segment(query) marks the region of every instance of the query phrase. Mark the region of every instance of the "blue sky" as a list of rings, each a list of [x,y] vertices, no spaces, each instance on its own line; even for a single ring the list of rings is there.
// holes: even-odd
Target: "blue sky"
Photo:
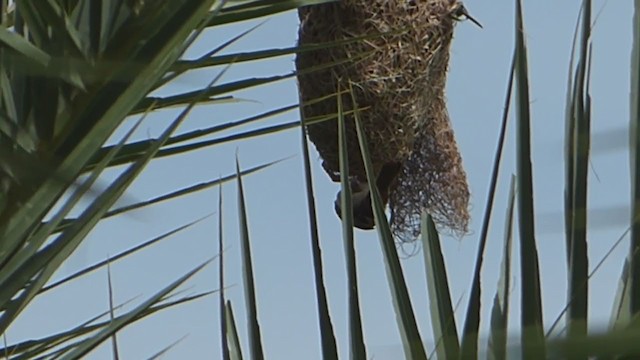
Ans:
[[[262,335],[266,356],[270,359],[320,359],[320,353],[303,178],[300,132],[295,130],[209,148],[189,154],[155,161],[130,189],[126,201],[141,200],[234,172],[236,150],[243,168],[294,155],[289,160],[244,179]],[[449,111],[472,191],[472,232],[463,238],[443,238],[443,245],[453,301],[463,298],[457,314],[459,329],[463,321],[501,115],[514,39],[514,0],[496,0],[489,6],[477,0],[467,0],[467,8],[485,27],[480,30],[469,22],[458,24],[453,45],[447,92]],[[524,8],[531,81],[534,189],[545,325],[550,326],[564,306],[566,294],[566,265],[562,227],[564,108],[569,51],[581,1],[527,0]],[[590,207],[596,211],[616,207],[623,216],[595,219],[589,237],[591,269],[624,232],[628,215],[629,179],[626,128],[629,120],[629,66],[631,39],[632,0],[594,1],[594,13],[599,14],[594,28],[592,76],[594,151],[590,176]],[[217,214],[171,239],[111,266],[116,303],[136,297],[138,303],[195,266],[217,254]],[[217,297],[211,297],[164,312],[121,331],[118,339],[124,359],[143,359],[183,336],[189,336],[166,355],[165,359],[220,358]],[[218,192],[213,189],[101,223],[56,277],[60,277],[191,221],[216,211]],[[381,250],[375,232],[356,231],[361,302],[368,355],[380,359],[397,359],[402,348],[388,291]],[[8,334],[9,342],[69,328],[108,309],[106,272],[101,271],[38,298]],[[338,187],[322,171],[317,153],[312,150],[313,175],[330,309],[342,356],[347,356],[346,284],[341,225],[332,208]],[[296,81],[288,80],[232,94],[244,102],[197,107],[180,131],[187,131],[243,118],[297,102]],[[512,125],[510,129],[483,272],[483,329],[487,328],[491,301],[497,284],[509,178],[515,169]],[[226,269],[227,293],[232,302],[247,356],[244,303],[241,277],[235,184],[227,184],[223,190]],[[253,32],[224,51],[230,53],[295,45],[297,33],[297,13],[289,12],[268,20]],[[591,280],[590,315],[594,326],[606,324],[628,242],[624,242]],[[402,261],[424,340],[431,337],[423,260],[420,254]],[[231,66],[221,82],[292,72],[293,57]],[[206,32],[187,55],[196,57],[258,23],[248,22]],[[171,94],[205,86],[220,68],[184,75],[160,94]],[[144,123],[137,134],[140,139],[158,135],[179,110],[162,111]],[[189,293],[217,288],[217,262],[189,282]],[[519,262],[514,259],[511,329],[516,329],[519,321]],[[259,127],[298,119],[297,110],[259,123]],[[98,360],[111,356],[107,345],[88,356]],[[515,242],[513,252],[516,259],[519,249]]]

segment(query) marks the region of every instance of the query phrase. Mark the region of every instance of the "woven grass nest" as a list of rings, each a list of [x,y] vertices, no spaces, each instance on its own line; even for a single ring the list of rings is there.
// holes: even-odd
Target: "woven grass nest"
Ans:
[[[374,228],[366,176],[351,110],[355,99],[366,136],[379,191],[391,210],[390,225],[395,238],[402,242],[415,240],[420,233],[420,215],[424,208],[439,226],[459,234],[467,233],[469,218],[469,193],[466,176],[451,126],[444,95],[450,48],[454,26],[461,15],[468,15],[458,0],[343,0],[299,9],[299,45],[344,41],[344,45],[299,53],[296,58],[302,115],[307,123],[307,133],[322,158],[322,166],[334,182],[340,181],[337,119],[337,92],[351,87],[352,92],[343,92],[342,101],[345,118],[355,225],[362,228]],[[332,120],[318,122],[310,121],[333,113]],[[356,41],[347,41],[355,38],[363,38]],[[338,200],[336,210],[340,213]]]

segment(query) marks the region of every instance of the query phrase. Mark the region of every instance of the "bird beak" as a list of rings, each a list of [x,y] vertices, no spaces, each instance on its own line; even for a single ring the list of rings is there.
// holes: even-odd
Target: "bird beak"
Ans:
[[[482,29],[483,27],[479,21],[478,21],[474,18],[468,14],[465,14],[465,15],[467,18],[469,20]]]

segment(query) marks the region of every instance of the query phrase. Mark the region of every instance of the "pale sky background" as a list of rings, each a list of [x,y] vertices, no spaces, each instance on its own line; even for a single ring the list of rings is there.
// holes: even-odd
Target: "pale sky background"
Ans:
[[[317,359],[321,357],[302,166],[300,131],[296,129],[272,135],[223,145],[153,162],[128,192],[128,200],[142,200],[235,172],[234,156],[237,149],[242,167],[246,168],[293,155],[292,159],[244,179],[263,345],[267,359]],[[514,0],[485,1],[467,0],[467,8],[485,27],[481,30],[469,22],[459,23],[454,38],[447,93],[449,110],[472,190],[472,233],[462,239],[442,238],[453,300],[463,299],[457,314],[459,331],[463,323],[501,115],[514,39]],[[525,23],[529,50],[533,128],[536,225],[541,274],[545,326],[549,327],[564,306],[566,294],[565,244],[562,230],[564,106],[570,46],[581,0],[524,0]],[[632,0],[594,1],[594,13],[599,13],[593,36],[592,86],[594,139],[589,203],[593,223],[589,235],[591,269],[627,228],[629,183],[627,140]],[[188,336],[166,355],[165,359],[221,359],[217,296],[213,296],[158,314],[123,330],[118,337],[122,359],[145,359],[184,335]],[[161,243],[111,266],[116,304],[137,296],[136,305],[217,252],[217,215]],[[101,223],[55,278],[63,276],[217,210],[218,189],[213,189]],[[399,359],[402,350],[376,232],[356,231],[360,294],[368,357],[378,359]],[[108,309],[107,272],[102,270],[37,299],[8,333],[8,343],[68,329]],[[322,169],[315,149],[312,154],[316,200],[330,309],[341,357],[348,357],[346,280],[341,225],[332,208],[339,185],[331,182]],[[197,129],[244,118],[298,102],[295,79],[231,94],[252,101],[233,104],[204,106],[195,109],[180,131]],[[498,279],[509,177],[515,170],[513,134],[515,127],[511,125],[483,272],[483,329],[487,330],[490,308]],[[238,232],[235,184],[227,184],[223,190],[226,263],[227,296],[233,303],[245,358],[248,354]],[[593,327],[607,323],[628,242],[624,242],[593,278],[590,287],[590,320]],[[296,42],[298,19],[294,11],[268,19],[261,27],[224,51],[228,53],[291,46]],[[422,255],[416,255],[402,261],[424,340],[432,339]],[[220,82],[289,73],[294,65],[291,55],[271,60],[233,65]],[[206,32],[187,55],[197,57],[252,26],[258,21],[238,24]],[[164,95],[181,92],[206,85],[219,69],[187,74],[159,93]],[[519,248],[516,240],[514,250],[510,330],[519,328]],[[217,288],[217,263],[213,263],[187,284],[193,293]],[[161,112],[145,122],[137,137],[157,136],[179,110]],[[298,120],[297,110],[240,130]],[[105,344],[87,358],[110,359],[110,344]]]

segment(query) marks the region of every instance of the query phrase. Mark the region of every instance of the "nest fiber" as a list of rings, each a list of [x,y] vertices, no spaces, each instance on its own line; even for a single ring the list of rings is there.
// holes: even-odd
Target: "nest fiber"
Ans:
[[[299,45],[306,45],[340,41],[342,45],[298,53],[296,61],[303,116],[307,124],[307,133],[323,160],[322,165],[333,181],[339,181],[339,162],[336,93],[350,87],[352,91],[341,96],[346,120],[350,176],[362,182],[367,182],[352,114],[355,102],[366,136],[374,170],[377,175],[386,163],[401,163],[402,170],[389,189],[389,203],[391,210],[391,225],[394,235],[401,241],[414,240],[420,231],[420,215],[423,209],[430,213],[438,225],[459,234],[467,231],[469,193],[466,177],[449,119],[444,94],[451,41],[456,20],[454,16],[462,4],[454,0],[344,0],[300,9]],[[312,121],[330,116],[328,121]]]

